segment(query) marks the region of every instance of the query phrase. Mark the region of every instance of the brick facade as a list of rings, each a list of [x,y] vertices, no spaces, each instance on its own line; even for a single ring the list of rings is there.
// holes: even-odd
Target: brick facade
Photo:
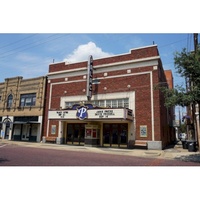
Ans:
[[[170,113],[164,106],[164,96],[155,86],[161,83],[167,83],[172,85],[173,78],[167,80],[156,44],[152,46],[139,48],[131,50],[130,53],[99,59],[95,59],[93,62],[93,81],[98,81],[98,84],[93,84],[93,93],[92,100],[111,97],[113,95],[118,94],[119,99],[121,94],[125,95],[129,100],[130,109],[133,109],[134,118],[133,122],[129,123],[129,132],[127,142],[133,138],[134,142],[141,141],[149,142],[150,141],[155,142],[157,141],[161,143],[161,148],[172,142],[175,138],[173,129],[170,125],[170,120],[173,120],[173,113]],[[46,99],[44,121],[44,136],[51,136],[51,126],[56,124],[56,132],[54,136],[59,137],[67,132],[66,124],[70,122],[62,120],[63,127],[60,127],[59,123],[60,119],[54,120],[50,120],[48,114],[49,110],[64,110],[65,108],[62,102],[62,99],[70,99],[80,97],[79,101],[87,101],[86,97],[87,71],[87,62],[69,63],[62,62],[60,63],[54,63],[49,66],[48,80],[46,94]],[[147,135],[144,137],[141,136],[140,131],[141,126],[147,126]],[[121,122],[111,120],[110,123],[119,123]],[[73,121],[73,123],[79,123],[78,119],[77,122]],[[108,121],[103,121],[103,123],[108,123]],[[102,125],[100,121],[96,122]],[[84,122],[89,123],[89,120]],[[131,136],[133,132],[133,137]]]

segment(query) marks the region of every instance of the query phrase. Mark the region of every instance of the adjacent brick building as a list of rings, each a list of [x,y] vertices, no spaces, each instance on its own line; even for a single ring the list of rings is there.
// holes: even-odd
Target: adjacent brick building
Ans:
[[[0,83],[0,119],[1,137],[5,139],[23,141],[35,141],[39,142],[41,141],[43,121],[43,114],[45,99],[46,77],[40,77],[27,79],[23,79],[20,75],[19,77],[6,78],[4,82]]]
[[[164,96],[157,86],[164,83],[170,87],[173,87],[173,77],[171,71],[164,72],[160,56],[156,45],[132,49],[130,53],[92,60],[91,56],[89,61],[73,63],[62,62],[50,64],[49,68],[46,95],[44,122],[43,141],[51,141],[55,140],[58,144],[87,145],[94,146],[105,146],[121,148],[135,148],[141,145],[146,145],[148,149],[162,149],[175,140],[174,128],[171,126],[174,115],[174,109],[167,109],[164,105]],[[92,95],[88,95],[91,91]]]

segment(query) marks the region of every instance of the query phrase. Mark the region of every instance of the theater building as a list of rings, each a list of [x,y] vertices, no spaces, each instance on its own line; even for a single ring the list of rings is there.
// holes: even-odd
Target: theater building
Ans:
[[[44,120],[43,142],[54,141],[58,144],[77,145],[123,148],[136,148],[142,145],[149,149],[162,149],[175,140],[174,130],[171,126],[174,115],[173,109],[167,109],[164,105],[164,97],[161,91],[156,86],[163,84],[167,85],[173,81],[172,77],[167,79],[162,64],[157,45],[150,46],[133,49],[128,53],[99,59],[93,59],[92,55],[88,55],[87,61],[74,63],[63,62],[50,64],[47,76],[47,83],[46,100]]]
[[[23,79],[20,75],[19,77],[6,78],[4,82],[0,83],[0,121],[1,137],[4,139],[22,141],[32,141],[39,142],[41,141],[42,133],[43,114],[45,99],[44,100],[45,95],[46,77],[40,77],[27,79]]]

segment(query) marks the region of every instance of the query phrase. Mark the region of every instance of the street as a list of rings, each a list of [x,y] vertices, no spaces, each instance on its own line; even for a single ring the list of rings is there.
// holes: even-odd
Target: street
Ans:
[[[186,177],[197,177],[199,168],[193,166],[200,166],[200,162],[183,161],[178,159],[169,159],[162,157],[151,155],[151,157],[139,156],[135,156],[132,150],[117,150],[93,148],[86,148],[82,146],[71,147],[63,145],[49,144],[5,142],[7,143],[0,143],[0,163],[1,179],[0,184],[4,189],[2,194],[5,199],[9,196],[15,198],[17,193],[21,199],[27,199],[28,194],[30,197],[30,188],[40,189],[40,198],[47,198],[52,199],[63,198],[63,194],[76,199],[87,197],[87,199],[94,199],[94,195],[88,196],[86,192],[89,188],[94,192],[93,195],[98,194],[100,188],[104,188],[104,194],[106,197],[120,199],[129,197],[130,193],[127,193],[127,197],[124,192],[118,193],[116,189],[123,183],[127,191],[132,191],[135,187],[136,194],[144,196],[150,194],[157,183],[160,191],[168,187],[176,188],[177,182],[181,183],[186,181]],[[141,185],[145,183],[148,184],[148,188],[154,187],[144,194]],[[36,192],[31,194],[32,199],[38,198],[38,193]],[[15,186],[10,193],[10,187],[4,187],[10,184]],[[17,191],[21,191],[22,185],[26,192],[22,194]],[[95,198],[96,199],[102,199],[102,195],[96,195]],[[186,192],[185,197],[191,198],[191,194]],[[117,192],[113,194],[114,189]],[[164,168],[158,166],[166,166]],[[193,188],[195,186],[191,184]],[[172,168],[167,168],[171,166]],[[182,166],[187,166],[186,168]]]
[[[25,146],[13,144],[0,144],[0,166],[200,166],[200,162],[187,162],[179,160],[167,159],[160,158],[154,157],[142,157],[126,155],[114,154],[112,152],[104,153],[95,152],[83,151],[81,146],[76,148],[76,150],[56,149],[33,147],[29,146]]]

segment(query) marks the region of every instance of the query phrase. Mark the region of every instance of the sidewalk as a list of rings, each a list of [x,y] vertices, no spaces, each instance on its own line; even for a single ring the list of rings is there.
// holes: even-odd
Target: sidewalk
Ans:
[[[16,141],[0,140],[0,147],[2,147],[9,144],[10,145],[18,145],[26,147],[42,148],[59,150],[76,151],[86,152],[101,153],[108,154],[125,155],[130,156],[147,157],[151,158],[168,159],[174,159],[178,160],[196,162],[200,162],[200,155],[199,151],[195,152],[189,152],[188,149],[183,149],[182,147],[182,143],[180,142],[173,146],[173,145],[163,150],[156,150],[136,149],[124,149],[114,148],[96,147],[80,146],[64,145],[66,144],[61,145],[49,143],[23,142],[25,141]]]

